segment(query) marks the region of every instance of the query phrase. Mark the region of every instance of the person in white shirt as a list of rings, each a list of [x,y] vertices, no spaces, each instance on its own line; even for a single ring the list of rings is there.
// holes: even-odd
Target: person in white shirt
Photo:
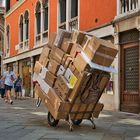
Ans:
[[[5,83],[6,98],[6,100],[4,101],[8,102],[8,100],[10,104],[13,104],[13,101],[11,97],[11,90],[13,86],[13,83],[16,78],[15,74],[11,69],[9,66],[8,69],[5,73],[4,71],[3,78],[5,80],[4,85]]]

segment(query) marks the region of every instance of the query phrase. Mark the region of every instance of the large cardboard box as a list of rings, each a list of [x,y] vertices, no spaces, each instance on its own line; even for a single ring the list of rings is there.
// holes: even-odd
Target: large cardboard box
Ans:
[[[118,51],[112,43],[101,39],[99,39],[94,36],[85,47],[83,50],[84,50],[85,54],[87,54],[87,55],[92,61],[93,62],[100,65],[106,66],[110,66],[114,60],[115,56],[116,56]]]
[[[47,96],[50,101],[50,102],[53,106],[55,110],[61,112],[59,111],[64,112],[68,112],[68,111],[70,108],[71,104],[70,103],[63,100],[57,93],[58,92],[54,92],[56,91],[52,88],[51,87],[47,95]]]
[[[46,97],[45,104],[48,110],[54,118],[56,120],[62,119],[66,119],[68,114],[67,112],[60,112],[54,109],[54,106],[51,104],[49,99],[47,98]]]
[[[60,75],[56,78],[58,79],[56,80],[54,88],[55,88],[56,92],[59,92],[60,96],[66,101],[67,101],[68,97],[72,90],[72,88],[68,82],[65,78],[64,76]]]
[[[38,74],[41,72],[43,66],[42,65],[39,61],[36,61],[34,69],[34,71],[37,75]]]
[[[51,87],[53,87],[57,77],[50,72],[47,72],[44,80],[45,80],[46,83]]]
[[[61,44],[61,48],[65,53],[70,54],[73,44],[72,42],[68,41],[63,41],[62,46]]]
[[[40,56],[39,61],[42,65],[46,67],[47,63],[48,65],[48,60],[51,49],[47,46],[49,45],[45,46],[42,50],[42,52]]]
[[[50,59],[50,61],[48,65],[48,69],[52,74],[56,75],[57,72],[60,66],[60,65],[61,64],[56,61],[52,59]]]

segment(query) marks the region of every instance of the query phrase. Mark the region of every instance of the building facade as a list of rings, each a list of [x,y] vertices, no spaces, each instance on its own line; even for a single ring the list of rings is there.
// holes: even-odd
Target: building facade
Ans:
[[[139,62],[140,56],[140,6],[140,1],[138,0],[132,0],[134,1],[126,0],[117,0],[117,15],[114,20],[114,31],[116,40],[116,44],[118,47],[119,51],[118,64],[119,68],[118,73],[118,80],[119,88],[118,93],[120,101],[120,110],[123,111],[131,112],[136,113],[140,113],[140,60]]]
[[[51,33],[56,32],[60,29],[64,29],[72,31],[74,29],[88,32],[88,33],[107,40],[111,41],[117,45],[118,45],[117,31],[114,35],[114,30],[116,31],[114,27],[115,23],[114,22],[114,18],[117,17],[117,1],[115,0],[109,1],[111,0],[104,0],[100,1],[94,0],[86,0],[88,1],[82,0],[6,0],[5,29],[5,41],[4,58],[3,63],[5,67],[9,66],[12,67],[15,73],[20,73],[23,79],[23,85],[26,91],[26,95],[32,97],[34,96],[33,91],[32,77],[33,73],[33,68],[35,63],[39,58],[43,46],[47,44],[49,37]],[[120,95],[118,87],[119,87],[119,74],[112,74],[111,78],[112,77],[108,87],[103,95],[101,99],[104,103],[106,109],[114,109],[118,110],[120,105],[120,99],[119,95]],[[118,55],[113,65],[114,67],[118,68],[119,55]]]
[[[3,53],[4,47],[4,20],[5,8],[3,6],[2,1],[0,1],[0,75],[2,71],[1,72],[2,66]]]

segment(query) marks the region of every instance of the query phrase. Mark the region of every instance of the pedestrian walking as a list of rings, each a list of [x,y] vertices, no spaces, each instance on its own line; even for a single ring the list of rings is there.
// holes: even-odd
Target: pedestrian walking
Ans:
[[[5,94],[5,88],[4,81],[5,83],[4,78],[3,80],[1,75],[0,80],[0,90],[1,98],[4,98]]]
[[[16,81],[14,82],[15,94],[15,99],[17,99],[19,95],[20,100],[22,97],[22,79],[18,73]]]
[[[5,73],[4,71],[3,78],[2,78],[5,82],[4,81],[5,86],[5,90],[6,96],[5,102],[10,102],[8,103],[13,104],[13,101],[11,97],[11,90],[13,86],[13,83],[16,78],[15,74],[11,69],[9,66],[8,69]]]

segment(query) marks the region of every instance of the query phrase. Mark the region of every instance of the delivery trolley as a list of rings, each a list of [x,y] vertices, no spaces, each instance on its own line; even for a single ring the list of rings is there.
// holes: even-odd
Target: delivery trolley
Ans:
[[[36,94],[38,95],[37,106],[38,108],[40,105],[42,101],[48,109],[48,124],[53,127],[57,126],[59,122],[59,120],[65,120],[69,125],[70,131],[74,130],[73,129],[73,125],[78,125],[83,121],[81,120],[85,119],[89,120],[92,124],[92,128],[95,129],[96,127],[94,122],[94,118],[98,118],[99,115],[102,110],[104,105],[98,102],[107,84],[110,79],[110,72],[112,72],[113,71],[109,68],[101,70],[98,68],[99,69],[94,69],[93,68],[91,72],[84,72],[78,77],[80,77],[75,86],[72,92],[69,96],[69,102],[59,102],[57,98],[55,101],[56,96],[53,96],[53,93],[48,93],[46,94],[43,92],[38,84],[36,84]],[[48,96],[52,96],[53,97],[48,97]]]

